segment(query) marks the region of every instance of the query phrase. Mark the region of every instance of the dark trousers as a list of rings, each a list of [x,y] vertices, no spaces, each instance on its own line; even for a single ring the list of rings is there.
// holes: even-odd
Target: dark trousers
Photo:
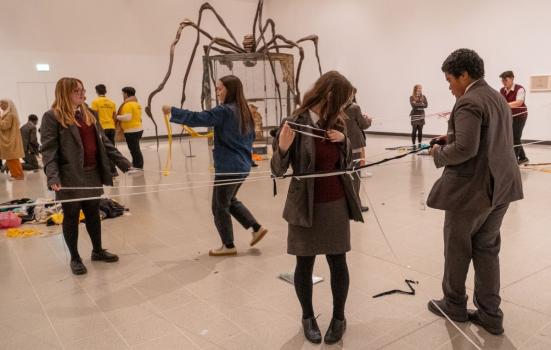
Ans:
[[[116,132],[115,129],[104,129],[104,132],[106,136],[111,142],[115,147],[115,136]],[[111,173],[113,174],[117,174],[117,171],[115,165],[112,161],[110,161],[111,169]]]
[[[23,170],[35,170],[39,169],[39,166],[37,158],[35,154],[31,153],[26,153],[24,159],[23,157],[24,163],[22,164]]]
[[[214,222],[223,244],[230,247],[234,243],[233,229],[231,217],[233,216],[245,229],[258,225],[257,221],[245,205],[236,198],[237,193],[242,184],[245,180],[246,176],[227,176],[215,175],[215,184],[221,184],[229,182],[233,183],[237,182],[236,184],[226,185],[218,185],[213,188],[212,205],[212,211],[214,218]]]
[[[331,287],[333,298],[333,318],[344,320],[344,316],[345,306],[349,288],[349,273],[346,260],[346,253],[335,255],[327,255],[326,257],[330,270]],[[316,256],[297,256],[297,262],[294,275],[294,284],[296,293],[302,308],[303,318],[305,319],[314,317],[314,313],[312,301],[313,287],[312,274]]]
[[[417,143],[421,143],[422,138],[423,134],[423,125],[412,125],[412,132],[411,134],[412,144],[415,144],[416,142],[415,143],[416,137],[418,141]]]
[[[134,168],[138,168],[143,169],[144,162],[142,153],[140,147],[140,140],[143,134],[143,130],[138,132],[124,133],[127,144],[132,157],[132,164]]]
[[[526,155],[522,146],[515,146],[521,144],[522,133],[527,120],[527,117],[513,117],[513,139],[515,147],[514,149],[517,160],[522,160],[526,159]]]
[[[470,263],[472,259],[475,271],[474,302],[484,323],[498,328],[502,326],[503,314],[500,308],[501,299],[499,294],[500,290],[500,274],[499,255],[501,239],[500,234],[500,227],[509,205],[508,203],[476,212],[468,212],[446,211],[444,227],[444,245],[445,265],[442,285],[446,306],[450,312],[456,315],[466,315],[467,298],[465,283]]]
[[[71,256],[71,260],[81,259],[78,252],[78,231],[80,210],[82,209],[85,217],[85,225],[92,242],[94,252],[95,251],[102,251],[101,232],[101,225],[99,208],[100,200],[90,200],[88,201],[62,203],[62,207],[64,216],[62,225],[64,238]]]

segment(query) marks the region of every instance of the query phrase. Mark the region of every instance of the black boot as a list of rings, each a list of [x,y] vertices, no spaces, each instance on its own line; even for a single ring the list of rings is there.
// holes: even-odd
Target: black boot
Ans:
[[[110,263],[111,262],[115,262],[119,260],[119,257],[116,255],[108,252],[104,249],[103,248],[100,252],[92,251],[91,258],[92,261],[102,261]]]
[[[316,344],[320,344],[322,339],[321,337],[321,333],[316,320],[314,317],[310,317],[312,318],[302,319],[302,323],[304,331],[305,338],[312,343]]]
[[[85,274],[87,273],[87,269],[80,258],[73,260],[71,260],[70,265],[72,272],[75,275],[80,275]]]
[[[331,345],[339,342],[342,338],[346,330],[346,319],[342,320],[343,321],[333,318],[332,319],[325,335],[324,340],[325,344]]]

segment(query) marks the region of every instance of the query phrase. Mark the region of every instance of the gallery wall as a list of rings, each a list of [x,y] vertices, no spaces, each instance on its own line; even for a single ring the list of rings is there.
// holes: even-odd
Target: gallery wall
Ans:
[[[411,1],[355,0],[334,1],[328,0],[280,0],[268,2],[268,13],[277,22],[278,30],[290,38],[298,38],[313,32],[320,36],[320,50],[324,70],[337,69],[349,77],[358,88],[358,100],[363,110],[376,118],[372,130],[391,132],[410,132],[409,117],[409,98],[414,84],[422,83],[429,102],[428,113],[450,111],[455,99],[450,93],[440,68],[443,61],[454,49],[465,47],[476,50],[485,60],[487,82],[497,89],[502,86],[498,75],[505,70],[513,70],[519,83],[528,89],[530,75],[551,74],[551,47],[548,43],[551,33],[551,28],[544,14],[551,13],[551,2],[543,0],[525,2],[508,0],[466,0],[462,1],[434,0]],[[551,92],[528,92],[529,118],[523,138],[537,140],[551,140]],[[304,70],[303,90],[317,77],[311,49],[306,48],[307,64]],[[425,132],[439,134],[446,131],[446,120],[439,118],[428,118]]]

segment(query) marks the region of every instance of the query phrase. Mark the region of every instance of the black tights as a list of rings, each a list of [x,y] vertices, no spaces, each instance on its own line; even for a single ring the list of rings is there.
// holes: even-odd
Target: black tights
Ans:
[[[423,133],[423,125],[412,125],[412,132],[411,134],[412,144],[415,144],[416,136],[417,136],[418,143],[420,144],[422,139]]]
[[[93,248],[94,251],[98,252],[102,250],[101,233],[101,224],[99,210],[99,200],[90,200],[88,201],[62,203],[62,206],[64,217],[62,226],[64,238],[71,255],[71,260],[76,260],[80,259],[78,251],[78,230],[80,209],[82,209],[85,217],[85,225],[92,242]]]
[[[331,278],[331,288],[333,296],[333,318],[344,320],[344,312],[349,286],[349,274],[346,259],[346,254],[341,254],[337,255],[326,255],[327,261],[329,265]],[[301,305],[304,319],[310,318],[314,317],[314,313],[312,301],[312,294],[313,290],[312,275],[316,256],[297,256],[297,262],[294,277],[295,290]]]

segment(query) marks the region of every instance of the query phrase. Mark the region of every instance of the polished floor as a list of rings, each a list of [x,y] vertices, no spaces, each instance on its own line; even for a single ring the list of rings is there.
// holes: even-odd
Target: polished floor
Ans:
[[[209,154],[205,139],[195,139],[190,142],[195,158],[188,158],[188,141],[174,143],[172,172],[166,177],[161,172],[168,151],[164,141],[158,153],[153,142],[144,144],[145,170],[143,175],[121,175],[116,186],[149,186],[114,189],[106,192],[126,194],[116,198],[130,208],[130,215],[102,222],[104,247],[121,256],[120,263],[109,264],[89,261],[90,242],[82,224],[79,247],[88,269],[88,275],[75,277],[70,273],[67,253],[59,227],[32,226],[42,231],[43,235],[24,239],[6,238],[3,230],[0,239],[0,349],[311,349],[316,348],[357,349],[476,349],[466,337],[483,349],[551,349],[551,174],[542,171],[522,169],[526,200],[512,204],[503,224],[501,261],[502,265],[502,294],[506,333],[502,336],[494,336],[469,323],[459,325],[463,335],[449,322],[434,316],[426,310],[427,300],[441,297],[440,283],[443,267],[442,212],[424,207],[423,201],[439,174],[428,156],[410,156],[370,169],[373,176],[363,180],[362,201],[371,208],[363,223],[352,224],[352,250],[348,255],[352,283],[347,305],[348,329],[342,342],[333,346],[313,346],[304,340],[300,323],[301,312],[292,285],[277,279],[279,273],[293,271],[294,258],[286,254],[286,224],[281,217],[288,181],[278,181],[279,193],[274,199],[271,180],[267,179],[268,161],[262,161],[242,188],[239,197],[270,232],[254,249],[248,248],[251,233],[234,224],[238,257],[214,258],[208,256],[208,250],[219,245],[210,210]],[[2,176],[0,183],[0,201],[24,197],[47,197],[44,174],[27,172],[25,181],[11,182]],[[327,279],[314,287],[314,307],[323,333],[331,318],[331,296],[327,263],[319,256],[315,269],[316,274]],[[385,147],[407,143],[407,138],[368,136],[368,159],[372,161],[400,153],[385,151]],[[417,280],[416,295],[393,295],[372,299],[374,294],[396,288],[405,289],[404,279]],[[534,145],[525,148],[532,162],[551,162],[551,147]],[[473,285],[472,270],[467,282],[470,293]]]

